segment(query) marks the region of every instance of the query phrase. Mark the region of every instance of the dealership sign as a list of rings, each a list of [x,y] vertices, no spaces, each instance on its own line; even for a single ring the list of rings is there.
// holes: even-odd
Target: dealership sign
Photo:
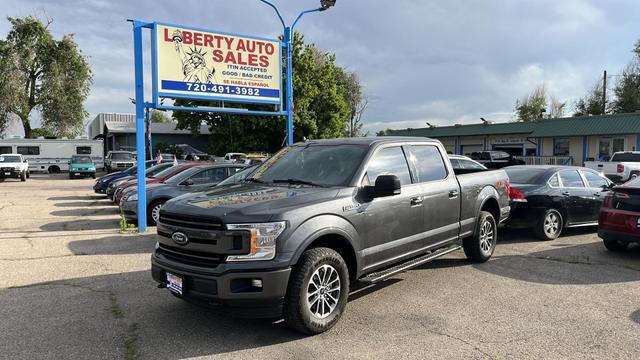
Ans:
[[[154,76],[153,83],[155,98],[164,97],[230,101],[253,103],[281,104],[282,97],[281,58],[280,41],[274,40],[159,23],[155,23],[152,34]]]

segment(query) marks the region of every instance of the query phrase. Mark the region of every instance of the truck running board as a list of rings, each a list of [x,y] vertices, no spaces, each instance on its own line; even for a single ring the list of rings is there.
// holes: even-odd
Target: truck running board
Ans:
[[[447,247],[430,252],[426,254],[410,260],[376,272],[370,273],[359,280],[368,283],[375,283],[386,279],[394,275],[405,271],[423,264],[442,256],[462,248],[458,245]]]

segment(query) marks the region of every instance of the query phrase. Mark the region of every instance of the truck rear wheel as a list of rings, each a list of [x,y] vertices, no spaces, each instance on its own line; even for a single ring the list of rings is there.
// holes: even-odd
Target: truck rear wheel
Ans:
[[[468,260],[475,262],[486,262],[492,255],[495,249],[497,238],[497,224],[492,214],[486,211],[481,211],[478,218],[477,229],[474,235],[463,240],[463,249]]]
[[[333,249],[321,247],[310,249],[304,252],[299,262],[294,268],[290,278],[284,304],[284,320],[289,327],[309,335],[321,333],[331,329],[337,322],[344,311],[347,301],[349,289],[349,279],[348,268],[343,258]]]

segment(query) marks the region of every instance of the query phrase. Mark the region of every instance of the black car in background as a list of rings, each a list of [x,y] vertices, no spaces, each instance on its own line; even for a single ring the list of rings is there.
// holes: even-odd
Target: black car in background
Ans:
[[[605,177],[593,170],[579,167],[565,166],[513,166],[504,169],[510,178],[510,197],[511,213],[506,225],[511,227],[532,228],[537,237],[543,240],[551,240],[557,238],[565,227],[590,226],[597,225],[601,205],[604,198],[610,190],[613,183]]]
[[[471,153],[470,157],[488,168],[492,169],[496,169],[503,168],[508,166],[521,165],[525,165],[524,161],[516,158],[512,155],[506,152],[502,151],[482,151]]]

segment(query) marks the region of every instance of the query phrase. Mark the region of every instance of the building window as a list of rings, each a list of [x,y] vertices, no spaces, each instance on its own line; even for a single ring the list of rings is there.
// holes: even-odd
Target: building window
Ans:
[[[612,144],[612,151],[613,153],[626,150],[625,149],[625,139],[623,138],[614,138]]]
[[[90,155],[91,153],[91,147],[89,146],[78,146],[76,149],[76,153],[79,155]]]
[[[570,140],[567,138],[557,138],[559,139],[554,139],[554,156],[568,156],[570,153]]]
[[[37,146],[18,146],[17,149],[17,153],[23,155],[40,155],[40,148]]]

